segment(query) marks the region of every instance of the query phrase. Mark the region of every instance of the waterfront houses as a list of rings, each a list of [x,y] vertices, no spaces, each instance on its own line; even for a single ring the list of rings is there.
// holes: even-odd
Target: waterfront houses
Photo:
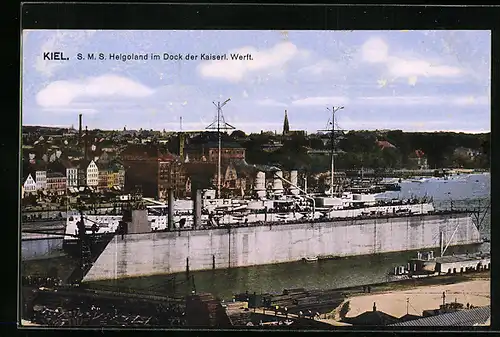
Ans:
[[[57,195],[64,195],[66,191],[67,185],[67,179],[65,175],[59,172],[49,172],[51,173],[47,173],[47,181],[46,186],[47,191]]]
[[[23,195],[26,194],[31,194],[36,192],[37,188],[36,182],[34,178],[33,178],[31,174],[28,174],[22,186],[23,188]]]
[[[66,171],[67,186],[70,187],[77,187],[78,185],[78,167],[74,165],[71,161],[67,160],[63,160],[62,163]]]
[[[93,160],[78,160],[60,159],[45,165],[38,163],[31,163],[23,167],[23,176],[21,181],[22,197],[40,192],[47,193],[53,195],[63,195],[70,189],[87,186],[99,191],[114,189],[123,189],[124,184],[125,172],[122,165],[115,161],[111,161],[104,163],[98,163]]]
[[[92,160],[86,165],[86,185],[90,187],[97,187],[99,182],[99,170],[94,160]]]
[[[36,171],[35,175],[36,187],[37,190],[44,190],[46,189],[47,177],[47,173],[44,169],[43,171],[39,170],[41,171]]]

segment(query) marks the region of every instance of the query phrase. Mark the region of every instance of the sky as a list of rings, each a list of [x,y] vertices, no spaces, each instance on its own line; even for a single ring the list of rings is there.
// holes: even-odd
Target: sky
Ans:
[[[78,114],[82,112],[84,125],[91,129],[148,129],[173,131],[202,130],[214,121],[217,111],[213,102],[231,100],[221,109],[226,122],[245,132],[282,131],[284,114],[287,109],[291,130],[304,130],[311,132],[327,128],[332,113],[326,108],[344,106],[335,114],[336,127],[345,130],[399,129],[406,131],[435,131],[490,132],[490,91],[491,35],[488,31],[166,31],[24,30],[22,42],[22,125],[71,126],[78,127]],[[250,54],[253,60],[199,60],[202,54]],[[110,60],[110,54],[159,54],[161,60]],[[61,50],[69,61],[44,60],[43,53]],[[106,60],[76,59],[79,52],[86,58],[88,53],[103,54]],[[183,55],[183,60],[163,60],[163,53]],[[198,60],[185,60],[187,53],[198,56]]]

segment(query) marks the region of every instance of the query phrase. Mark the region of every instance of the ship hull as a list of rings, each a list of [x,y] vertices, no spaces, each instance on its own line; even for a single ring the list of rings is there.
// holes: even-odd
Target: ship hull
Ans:
[[[440,240],[441,232],[446,245],[449,241],[449,246],[473,245],[481,242],[481,236],[470,215],[463,213],[448,213],[397,217],[358,219],[349,219],[310,223],[267,225],[218,229],[150,233],[121,236],[115,236],[104,250],[85,277],[84,281],[94,281],[201,270],[233,268],[298,261],[310,256],[316,256],[320,259],[326,257],[344,257],[438,248],[441,244]]]

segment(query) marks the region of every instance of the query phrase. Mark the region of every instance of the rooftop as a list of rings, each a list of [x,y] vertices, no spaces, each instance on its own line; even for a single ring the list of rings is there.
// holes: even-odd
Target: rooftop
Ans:
[[[48,173],[47,174],[47,178],[60,178],[65,177],[65,175],[59,172],[50,172]]]
[[[388,148],[397,148],[394,145],[387,141],[377,141],[377,145],[381,148],[383,149]]]
[[[395,317],[380,311],[367,311],[355,317],[349,318],[345,318],[345,322],[354,325],[389,325],[399,320]]]
[[[483,307],[449,313],[403,322],[392,324],[390,326],[472,326],[486,323],[491,318],[491,310],[490,306]]]
[[[221,143],[221,147],[222,149],[233,148],[244,149],[244,147],[237,143],[233,142],[223,142]],[[218,148],[218,142],[208,142],[202,145],[205,148]]]

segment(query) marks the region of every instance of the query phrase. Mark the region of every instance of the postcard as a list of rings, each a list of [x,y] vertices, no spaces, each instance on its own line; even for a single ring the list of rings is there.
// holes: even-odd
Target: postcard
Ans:
[[[296,329],[323,329],[367,327],[467,326],[490,325],[490,101],[491,33],[487,31],[399,31],[59,30],[24,30],[22,36],[21,238],[21,283],[22,326],[171,328],[262,329],[285,326]]]

